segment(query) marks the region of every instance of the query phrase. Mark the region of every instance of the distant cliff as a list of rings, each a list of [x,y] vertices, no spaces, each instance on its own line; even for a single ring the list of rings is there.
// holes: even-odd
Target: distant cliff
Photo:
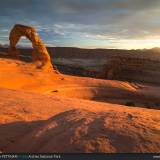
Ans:
[[[111,79],[129,81],[139,82],[143,82],[155,84],[160,84],[160,49],[158,48],[138,50],[131,50],[109,49],[86,49],[67,47],[47,47],[48,50],[52,58],[52,62],[56,65],[60,72],[73,75],[85,76],[106,79]],[[21,55],[22,60],[31,61],[31,53],[32,49],[23,48],[19,48]],[[0,52],[7,52],[7,48],[0,48]]]
[[[121,56],[113,57],[111,59],[103,70],[100,76],[100,78],[109,79],[113,79],[129,81],[136,81],[140,82],[153,83],[160,84],[160,61],[155,59],[155,60],[152,59],[142,58],[124,57],[122,54]]]

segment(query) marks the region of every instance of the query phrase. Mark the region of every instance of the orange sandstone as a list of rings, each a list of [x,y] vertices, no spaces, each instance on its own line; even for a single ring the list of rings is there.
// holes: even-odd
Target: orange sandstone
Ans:
[[[37,68],[41,68],[45,70],[49,71],[53,69],[53,67],[51,63],[51,59],[49,54],[44,44],[40,39],[34,28],[29,26],[25,26],[20,24],[16,24],[12,29],[9,36],[10,46],[9,51],[9,55],[13,57],[14,58],[18,58],[18,53],[16,47],[16,45],[21,37],[24,36],[31,41],[33,48],[34,49],[32,53],[32,57],[34,62],[36,62]],[[56,71],[55,67],[54,68]]]

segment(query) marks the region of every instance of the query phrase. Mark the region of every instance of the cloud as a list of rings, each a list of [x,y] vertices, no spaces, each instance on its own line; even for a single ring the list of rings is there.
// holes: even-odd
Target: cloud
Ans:
[[[153,1],[145,0],[84,0],[86,1],[78,0],[21,0],[6,0],[1,2],[0,9],[0,17],[1,21],[0,28],[1,33],[7,35],[12,26],[16,23],[21,23],[35,26],[42,39],[47,43],[51,44],[52,42],[57,45],[67,45],[74,44],[78,46],[86,43],[94,45],[94,43],[99,43],[99,45],[108,45],[111,43],[114,45],[123,42],[120,40],[138,40],[155,39],[159,39],[160,31],[160,23],[159,19],[160,15],[160,0],[151,0]]]

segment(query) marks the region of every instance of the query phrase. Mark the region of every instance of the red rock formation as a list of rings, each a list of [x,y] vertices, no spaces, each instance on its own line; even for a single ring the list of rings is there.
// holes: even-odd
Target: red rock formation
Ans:
[[[100,78],[108,79],[112,79],[126,81],[132,81],[149,83],[156,84],[160,84],[160,79],[159,81],[160,74],[159,70],[160,66],[160,61],[158,60],[154,60],[144,57],[143,59],[138,57],[136,58],[130,57],[126,57],[123,55],[120,56],[112,57],[101,72]]]
[[[16,48],[16,45],[21,37],[24,36],[31,41],[33,48],[34,49],[32,53],[32,57],[34,62],[36,62],[37,67],[40,68],[44,69],[48,71],[53,70],[53,66],[52,66],[50,57],[48,52],[44,44],[40,39],[36,32],[36,31],[33,27],[21,25],[22,24],[16,24],[12,29],[9,36],[10,46],[9,51],[9,55],[13,57],[14,58],[18,58],[18,52]],[[55,67],[54,69],[56,70]]]

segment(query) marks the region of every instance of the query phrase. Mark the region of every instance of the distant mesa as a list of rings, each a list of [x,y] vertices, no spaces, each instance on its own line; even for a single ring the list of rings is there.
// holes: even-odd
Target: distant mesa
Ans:
[[[22,25],[20,24],[16,24],[12,29],[9,36],[10,45],[9,48],[9,55],[14,58],[18,58],[18,50],[16,49],[16,45],[22,36],[24,36],[31,41],[33,47],[32,58],[33,60],[36,64],[37,68],[39,68],[43,69],[47,71],[52,71],[53,69],[55,70],[57,69],[53,66],[52,65],[50,56],[47,50],[45,45],[40,39],[34,27]],[[58,74],[58,71],[57,72]]]

